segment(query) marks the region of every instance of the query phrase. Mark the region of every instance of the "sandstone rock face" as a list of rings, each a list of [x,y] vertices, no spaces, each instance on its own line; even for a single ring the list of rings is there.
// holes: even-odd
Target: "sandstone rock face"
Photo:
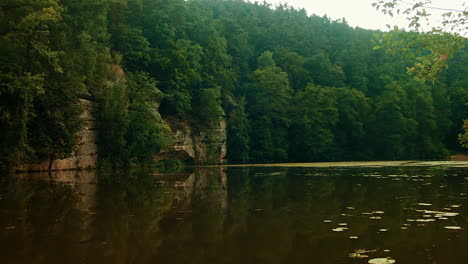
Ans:
[[[159,161],[168,159],[172,159],[184,161],[191,161],[200,164],[206,163],[213,164],[221,164],[225,162],[225,160],[227,149],[227,123],[224,117],[220,118],[219,125],[210,128],[196,129],[192,128],[188,123],[174,120],[169,120],[168,122],[173,132],[173,145],[166,150],[156,155],[155,161]]]
[[[53,170],[71,170],[91,168],[96,167],[97,161],[97,154],[96,135],[95,120],[93,114],[95,111],[95,103],[86,99],[80,99],[80,104],[83,108],[83,112],[80,117],[83,119],[83,129],[77,133],[77,142],[70,158],[53,160],[50,169]],[[24,164],[18,167],[17,170],[22,171],[44,171],[49,170],[50,160],[48,159],[44,159],[37,163],[29,164]]]

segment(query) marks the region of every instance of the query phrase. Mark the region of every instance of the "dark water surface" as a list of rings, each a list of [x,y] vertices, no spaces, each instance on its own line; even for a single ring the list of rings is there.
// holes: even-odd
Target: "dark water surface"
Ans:
[[[62,172],[52,174],[27,174],[0,178],[0,263],[204,263],[367,263],[372,259],[389,257],[388,263],[430,264],[434,263],[451,264],[467,263],[468,255],[467,221],[468,167],[443,166],[372,167],[337,167],[327,168],[297,167],[231,167],[197,168],[192,171],[174,174],[140,173],[98,176],[93,172]]]

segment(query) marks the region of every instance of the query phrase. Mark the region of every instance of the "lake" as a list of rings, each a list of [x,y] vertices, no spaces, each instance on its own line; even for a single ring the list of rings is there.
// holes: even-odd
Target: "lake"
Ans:
[[[374,163],[349,163],[289,164],[222,167],[196,167],[173,173],[139,172],[96,175],[93,171],[77,171],[21,174],[0,178],[0,263],[233,263],[368,263],[455,264],[464,263],[468,257],[468,241],[467,228],[468,162],[378,162]]]

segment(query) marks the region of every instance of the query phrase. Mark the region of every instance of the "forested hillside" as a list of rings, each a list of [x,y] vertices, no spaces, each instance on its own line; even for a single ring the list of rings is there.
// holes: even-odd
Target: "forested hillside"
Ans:
[[[468,113],[468,48],[459,51],[449,62],[449,68],[434,81],[420,82],[408,75],[406,68],[414,63],[411,58],[387,55],[384,50],[373,50],[375,35],[383,33],[348,26],[345,21],[334,21],[285,6],[274,9],[266,4],[252,4],[236,0],[3,0],[0,4],[0,161],[4,167],[35,160],[40,157],[61,158],[69,156],[81,126],[79,98],[89,98],[97,103],[98,138],[99,156],[102,164],[121,164],[151,161],[153,156],[171,143],[170,129],[166,121],[168,117],[188,121],[192,126],[201,128],[217,126],[220,116],[228,119],[228,162],[233,163],[419,159],[443,159],[452,151],[460,151],[457,136]]]

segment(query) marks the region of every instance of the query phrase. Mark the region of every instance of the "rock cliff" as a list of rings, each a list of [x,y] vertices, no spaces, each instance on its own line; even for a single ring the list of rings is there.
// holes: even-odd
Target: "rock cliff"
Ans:
[[[160,161],[170,159],[196,163],[220,164],[225,162],[226,152],[226,121],[223,116],[216,126],[204,128],[194,128],[188,124],[188,122],[169,118],[168,122],[173,132],[173,144],[166,150],[160,153],[155,156],[155,161]],[[96,108],[95,102],[85,99],[80,99],[80,103],[84,110],[81,116],[83,123],[83,128],[78,134],[78,138],[77,143],[73,152],[69,158],[53,160],[51,165],[49,159],[45,158],[36,163],[22,165],[17,167],[16,171],[45,171],[49,170],[49,164],[51,170],[76,170],[96,167],[97,161],[96,129],[94,115]]]
[[[83,121],[83,126],[82,130],[78,132],[77,138],[78,138],[75,148],[69,158],[53,160],[51,165],[49,159],[45,158],[36,163],[22,165],[17,167],[17,171],[44,171],[49,170],[49,164],[51,170],[71,170],[91,168],[96,167],[97,161],[97,155],[96,134],[95,121],[93,113],[95,112],[95,103],[86,99],[80,99],[80,104],[83,108],[83,112],[80,117]]]
[[[168,159],[172,159],[198,163],[221,164],[225,162],[227,148],[226,144],[227,140],[227,135],[226,131],[227,127],[227,123],[224,117],[220,117],[218,125],[212,127],[196,128],[192,127],[186,122],[169,118],[167,120],[173,132],[173,139],[174,143],[166,150],[156,155],[155,161],[159,161]]]

